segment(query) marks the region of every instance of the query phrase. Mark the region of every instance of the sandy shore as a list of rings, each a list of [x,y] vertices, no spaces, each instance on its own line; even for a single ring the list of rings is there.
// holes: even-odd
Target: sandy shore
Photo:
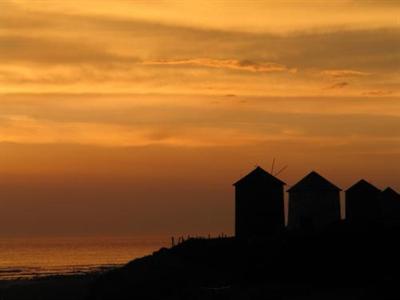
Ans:
[[[93,274],[81,275],[74,275],[54,276],[42,278],[15,280],[10,280],[0,281],[0,300],[30,300],[32,299],[51,300],[57,299],[60,300],[77,300],[86,299],[89,291],[92,284],[99,275],[99,273],[91,273]]]

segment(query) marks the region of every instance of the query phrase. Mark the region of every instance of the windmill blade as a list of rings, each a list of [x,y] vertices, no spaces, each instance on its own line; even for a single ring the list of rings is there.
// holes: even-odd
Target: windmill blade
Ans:
[[[273,175],[276,176],[283,172],[288,166],[287,164],[286,166],[282,167],[278,172]]]
[[[275,163],[275,158],[273,158],[271,169],[271,172],[269,173],[273,174]]]

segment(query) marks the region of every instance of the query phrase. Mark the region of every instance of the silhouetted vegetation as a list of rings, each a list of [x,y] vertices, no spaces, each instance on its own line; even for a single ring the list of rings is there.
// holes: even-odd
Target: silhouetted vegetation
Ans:
[[[392,299],[400,297],[400,293],[397,289],[397,283],[400,279],[400,246],[398,242],[400,228],[384,229],[378,226],[361,229],[342,222],[329,227],[323,232],[316,233],[304,232],[283,232],[277,235],[261,239],[238,240],[233,238],[217,239],[190,239],[170,249],[162,249],[149,256],[133,261],[124,267],[105,274],[98,279],[91,289],[90,300],[105,299],[257,299],[261,297],[269,299]]]
[[[46,281],[32,281],[25,284],[3,284],[0,288],[1,299],[71,299],[108,300],[139,299],[143,300],[238,299],[399,299],[400,295],[397,285],[400,280],[400,195],[390,187],[383,192],[364,180],[360,181],[346,191],[346,196],[349,218],[344,221],[340,220],[339,195],[340,189],[317,173],[311,172],[289,190],[289,230],[284,227],[283,202],[283,182],[259,167],[236,183],[236,237],[203,238],[171,239],[172,248],[163,248],[148,256],[132,261],[123,267],[102,274],[77,277],[62,277]]]

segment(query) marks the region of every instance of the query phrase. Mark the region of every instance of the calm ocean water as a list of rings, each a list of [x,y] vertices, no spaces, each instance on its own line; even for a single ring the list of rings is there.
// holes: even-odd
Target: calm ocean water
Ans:
[[[110,238],[79,237],[75,238],[14,238],[0,239],[0,280],[18,279],[47,276],[51,275],[74,274],[83,274],[91,271],[107,269],[124,264],[133,259],[139,257],[149,254],[163,246],[168,246],[168,239],[158,238],[128,238],[114,237]]]

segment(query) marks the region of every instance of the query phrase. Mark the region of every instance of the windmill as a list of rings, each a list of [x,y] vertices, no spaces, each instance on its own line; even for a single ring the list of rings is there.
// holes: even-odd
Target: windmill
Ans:
[[[274,176],[277,176],[287,169],[288,165],[285,165],[281,168],[275,173],[274,172],[275,165],[276,159],[274,158],[273,157],[271,169],[270,173]]]

